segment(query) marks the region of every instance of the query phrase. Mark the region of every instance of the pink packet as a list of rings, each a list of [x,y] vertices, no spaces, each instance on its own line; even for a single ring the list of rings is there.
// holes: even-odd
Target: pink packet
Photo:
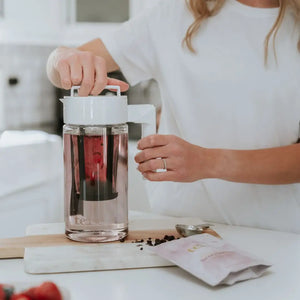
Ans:
[[[209,234],[200,234],[167,242],[151,248],[156,254],[172,262],[188,272],[212,286],[223,284],[231,285],[237,282],[261,276],[264,271],[271,265],[251,255],[244,251],[240,250],[221,239],[215,237]]]

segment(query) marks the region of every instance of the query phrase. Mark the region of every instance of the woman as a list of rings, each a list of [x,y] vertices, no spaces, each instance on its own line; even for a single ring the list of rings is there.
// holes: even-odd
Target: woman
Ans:
[[[125,24],[113,34],[90,42],[76,49],[58,48],[51,54],[48,64],[49,79],[57,86],[69,89],[73,85],[81,84],[80,95],[97,94],[108,84],[119,84],[124,92],[128,88],[128,84],[108,78],[106,73],[120,68],[131,85],[150,78],[156,79],[160,87],[162,98],[162,113],[158,135],[143,138],[138,144],[140,151],[135,158],[140,172],[145,176],[150,200],[153,210],[160,213],[179,216],[199,216],[208,221],[300,232],[300,144],[296,143],[298,136],[298,124],[300,120],[300,92],[298,86],[300,75],[300,55],[297,48],[300,32],[297,21],[300,5],[298,0],[231,0],[221,1],[190,0],[186,3],[182,0],[163,0],[157,6]],[[167,172],[155,172],[164,167]]]

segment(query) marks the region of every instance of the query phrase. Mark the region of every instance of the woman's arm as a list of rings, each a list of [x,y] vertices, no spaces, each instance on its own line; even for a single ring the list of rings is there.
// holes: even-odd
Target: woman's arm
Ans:
[[[189,143],[175,136],[163,135],[154,135],[144,138],[139,142],[138,148],[142,151],[136,155],[136,162],[139,163],[138,169],[142,172],[145,178],[155,181],[168,181],[189,182],[207,178],[216,178],[235,182],[265,184],[287,184],[300,182],[300,144],[296,144],[274,148],[254,150],[207,149]],[[165,158],[168,172],[155,172],[156,169],[161,169],[165,166],[160,158]]]
[[[128,90],[128,84],[119,80],[106,77],[108,73],[119,69],[119,67],[113,59],[103,43],[100,39],[95,39],[77,48],[60,47],[54,50],[49,56],[47,64],[47,72],[49,80],[56,86],[65,89],[69,89],[74,85],[81,85],[79,92],[79,96],[85,96],[90,94],[97,95],[102,91],[107,84],[120,85],[122,91]]]
[[[216,175],[221,179],[237,182],[267,184],[287,184],[300,182],[300,144],[294,144],[292,145],[266,149],[252,150],[227,150],[221,149],[211,150],[216,158],[215,171]]]

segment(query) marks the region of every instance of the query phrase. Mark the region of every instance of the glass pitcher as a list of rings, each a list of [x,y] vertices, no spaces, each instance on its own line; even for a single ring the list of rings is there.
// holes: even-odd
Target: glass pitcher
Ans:
[[[121,96],[119,86],[109,86],[105,88],[117,90],[117,96],[99,96],[77,97],[74,92],[80,87],[72,87],[71,96],[61,99],[64,106],[64,123],[63,129],[64,149],[64,174],[65,222],[65,232],[68,238],[78,241],[87,242],[105,242],[123,239],[128,235],[128,199],[127,195],[128,179],[128,121],[142,124],[142,135],[155,134],[155,108],[151,105],[127,105],[127,96]]]

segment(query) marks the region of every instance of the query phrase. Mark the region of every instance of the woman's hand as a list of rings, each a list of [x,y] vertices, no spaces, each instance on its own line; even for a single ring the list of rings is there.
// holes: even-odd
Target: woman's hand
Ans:
[[[209,150],[189,143],[178,137],[173,135],[151,135],[140,140],[138,144],[138,149],[142,151],[135,156],[135,161],[139,164],[138,169],[146,179],[153,181],[165,181],[190,182],[205,178],[211,177],[211,169],[208,163],[212,161],[209,155]],[[156,172],[157,169],[164,169],[166,163],[166,172]]]
[[[49,57],[47,69],[48,69],[48,76],[54,85],[61,87],[65,89],[69,89],[75,85],[80,85],[79,96],[98,95],[104,89],[106,85],[118,85],[121,87],[121,91],[126,91],[129,87],[127,83],[116,79],[108,78],[107,75],[107,68],[105,59],[92,53],[91,51],[84,51],[72,48],[59,47]],[[54,71],[56,75],[52,75]]]
[[[175,136],[169,135],[154,135],[141,139],[138,144],[138,147],[141,151],[135,157],[136,162],[139,163],[138,169],[146,179],[153,181],[167,181],[190,182],[206,178],[216,178],[229,181],[236,182],[256,184],[287,184],[300,182],[300,144],[295,144],[279,147],[254,150],[211,149],[203,148],[189,143]],[[157,169],[164,169],[164,164],[163,159],[165,159],[167,172],[156,172]]]

